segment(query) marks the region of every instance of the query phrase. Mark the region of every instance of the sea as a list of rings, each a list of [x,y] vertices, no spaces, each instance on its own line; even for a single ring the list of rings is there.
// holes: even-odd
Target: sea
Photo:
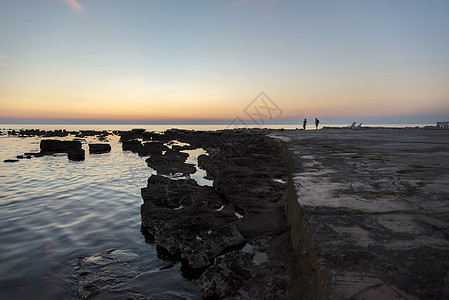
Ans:
[[[202,299],[195,280],[183,278],[180,263],[161,256],[152,242],[145,238],[141,231],[140,207],[143,202],[139,190],[146,185],[147,179],[157,172],[146,165],[145,157],[122,150],[118,136],[110,135],[106,141],[113,147],[110,153],[100,154],[88,154],[88,143],[99,142],[96,137],[84,138],[83,147],[86,151],[86,160],[77,162],[68,160],[65,154],[22,159],[14,163],[4,163],[5,159],[12,159],[27,152],[39,152],[40,137],[20,137],[3,134],[0,138],[0,299],[77,299],[85,294],[86,281],[80,280],[80,263],[88,262],[86,269],[99,274],[94,284],[101,287],[92,290],[91,297],[101,299]],[[0,129],[4,134],[9,130],[31,129],[52,130],[59,129],[74,130],[129,130],[133,128],[144,128],[149,131],[161,132],[171,128],[198,130],[210,130],[227,129],[225,125],[79,125],[0,124]],[[205,172],[197,166],[197,172],[192,177],[202,185],[211,184],[204,178]],[[421,127],[429,124],[375,124],[371,126],[396,127]],[[190,152],[189,162],[197,164],[196,157],[205,152],[202,148]],[[269,125],[270,128],[296,129],[299,125]],[[306,129],[315,129],[312,125]]]

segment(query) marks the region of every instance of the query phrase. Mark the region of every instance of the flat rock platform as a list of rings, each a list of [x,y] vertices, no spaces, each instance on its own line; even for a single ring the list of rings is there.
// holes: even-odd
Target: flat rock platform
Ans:
[[[303,230],[305,235],[297,243],[309,243],[309,247],[295,245],[301,251],[299,259],[309,259],[309,271],[316,274],[308,276],[317,282],[315,294],[321,298],[342,299],[449,299],[449,130],[401,129],[384,129],[356,130],[349,129],[295,130],[270,132],[270,137],[281,140],[290,156],[291,164],[291,176],[290,181],[299,205],[287,208],[299,210],[288,214],[301,218],[302,228],[291,230]]]

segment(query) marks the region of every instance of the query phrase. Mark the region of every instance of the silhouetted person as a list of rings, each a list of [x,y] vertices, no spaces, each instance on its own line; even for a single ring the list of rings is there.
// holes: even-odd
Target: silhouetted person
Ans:
[[[315,120],[316,129],[318,129],[319,121],[316,117]]]
[[[304,119],[303,124],[303,129],[305,130],[306,129],[307,119]]]

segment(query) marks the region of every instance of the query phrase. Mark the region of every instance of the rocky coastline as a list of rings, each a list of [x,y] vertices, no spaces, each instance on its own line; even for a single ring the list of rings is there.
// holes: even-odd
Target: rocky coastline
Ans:
[[[291,251],[288,226],[285,211],[285,201],[287,173],[281,157],[280,149],[268,144],[262,131],[252,130],[240,130],[216,132],[197,132],[178,130],[170,130],[155,139],[180,141],[189,144],[185,147],[199,147],[204,149],[210,154],[198,156],[198,163],[214,181],[213,186],[200,186],[192,179],[171,180],[159,175],[154,175],[148,179],[148,186],[142,189],[142,196],[144,203],[141,208],[142,230],[157,246],[160,251],[182,262],[184,274],[187,278],[198,279],[198,285],[204,298],[286,298],[295,296],[291,283],[287,252]],[[171,159],[179,150],[172,149],[159,156],[153,154],[147,162],[159,172],[167,174],[172,171],[162,167],[157,163],[170,153],[167,163],[181,170],[184,163],[180,160]]]
[[[267,130],[247,129],[214,131],[168,130],[162,133],[148,132],[142,129],[134,129],[130,131],[116,131],[111,133],[100,131],[69,132],[65,130],[50,131],[28,130],[8,133],[22,137],[40,136],[40,152],[26,153],[30,158],[66,152],[69,160],[80,161],[85,160],[82,137],[93,136],[103,143],[88,143],[90,155],[111,152],[111,147],[104,138],[111,134],[119,135],[122,150],[137,153],[157,174],[150,177],[146,186],[141,189],[143,203],[141,207],[142,234],[155,245],[160,258],[172,261],[180,261],[182,275],[189,280],[196,282],[204,298],[294,298],[299,294],[292,279],[290,234],[285,211],[287,172],[281,153],[281,149],[268,141],[266,136]],[[101,288],[90,289],[98,283],[95,276],[85,276],[88,268],[81,259],[78,269],[84,271],[79,274],[79,296],[86,299],[95,296]],[[201,185],[189,176],[200,168],[206,171],[210,185]],[[195,163],[188,162],[189,152],[201,149],[203,154],[197,157]]]
[[[214,131],[168,130],[160,134],[139,129],[109,133],[90,131],[102,144],[89,143],[90,154],[110,152],[104,137],[110,134],[119,135],[122,150],[137,153],[157,174],[148,178],[147,187],[142,187],[141,230],[147,242],[155,244],[159,258],[170,261],[169,266],[180,262],[182,275],[197,284],[203,298],[274,299],[306,298],[314,299],[368,297],[381,293],[393,298],[435,297],[448,295],[447,251],[448,247],[447,204],[447,142],[441,137],[447,137],[447,130],[431,130],[427,128],[346,130],[330,128],[316,131],[246,129]],[[80,140],[53,140],[41,139],[40,152],[18,155],[16,160],[65,152],[72,161],[84,155]],[[107,282],[92,275],[86,276],[90,266],[81,260],[79,268],[80,299],[98,295],[98,289],[85,288]],[[208,184],[198,182],[192,175],[200,169],[207,171]],[[204,153],[192,160],[189,153],[200,149]],[[62,131],[55,131],[54,137],[60,138]],[[77,136],[80,132],[67,134]]]

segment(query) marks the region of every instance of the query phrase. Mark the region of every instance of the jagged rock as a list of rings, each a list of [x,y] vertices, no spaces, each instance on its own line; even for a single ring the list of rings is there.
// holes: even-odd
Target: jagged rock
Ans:
[[[220,176],[220,172],[226,167],[227,163],[220,154],[215,154],[207,156],[208,155],[203,154],[203,155],[198,156],[198,165],[202,168],[207,171],[208,174],[214,178],[216,178]]]
[[[262,253],[238,251],[233,251],[218,257],[215,261],[214,265],[207,269],[199,279],[198,285],[205,299],[220,299],[227,298],[250,299],[290,299],[285,293],[288,283],[288,270],[286,266],[281,263],[269,261],[268,259],[259,260],[257,256]]]
[[[210,266],[215,258],[228,249],[242,244],[246,241],[233,224],[225,223],[231,219],[237,219],[228,212],[219,211],[201,206],[192,206],[177,210],[156,206],[149,202],[145,202],[141,207],[142,219],[142,224],[154,238],[156,244],[169,252],[172,256],[179,257],[184,264],[189,268],[194,269],[201,269]]]
[[[169,130],[164,133],[166,139],[189,143],[191,147],[203,147],[210,154],[198,156],[198,165],[215,178],[214,187],[200,187],[191,179],[175,181],[161,176],[153,176],[149,178],[147,187],[142,189],[143,204],[141,210],[143,230],[159,248],[173,257],[178,257],[186,267],[196,270],[201,274],[199,285],[204,298],[287,298],[288,266],[285,258],[292,254],[286,250],[282,253],[272,249],[288,249],[291,244],[289,229],[285,214],[285,193],[286,185],[272,180],[286,177],[279,149],[274,149],[266,144],[261,131],[242,130],[215,132],[199,132],[184,130]],[[146,160],[149,166],[156,169],[158,173],[174,172],[174,166],[182,166],[187,155],[177,150],[182,147],[174,147],[163,155],[153,155]],[[246,242],[258,251],[248,252],[240,250]],[[275,241],[284,236],[286,241],[282,246]],[[265,241],[262,247],[257,248],[256,244],[261,240]],[[290,298],[296,298],[296,293]]]
[[[141,194],[144,202],[150,202],[155,205],[170,208],[177,208],[183,206],[188,206],[194,204],[201,204],[206,205],[212,208],[218,208],[222,206],[222,203],[217,194],[211,186],[199,186],[194,179],[190,179],[172,180],[163,176],[157,175],[152,175],[148,180],[148,184],[146,188],[141,188]]]
[[[99,154],[103,153],[107,153],[111,151],[111,146],[108,144],[89,144],[89,152],[92,153]]]
[[[188,155],[187,153],[183,153],[178,151],[168,149],[165,154],[160,156],[154,155],[149,157],[146,161],[149,166],[154,169],[158,171],[158,173],[165,174],[174,174],[178,173],[185,174],[192,174],[196,172],[196,169],[194,165],[185,163],[183,162],[187,159]]]

